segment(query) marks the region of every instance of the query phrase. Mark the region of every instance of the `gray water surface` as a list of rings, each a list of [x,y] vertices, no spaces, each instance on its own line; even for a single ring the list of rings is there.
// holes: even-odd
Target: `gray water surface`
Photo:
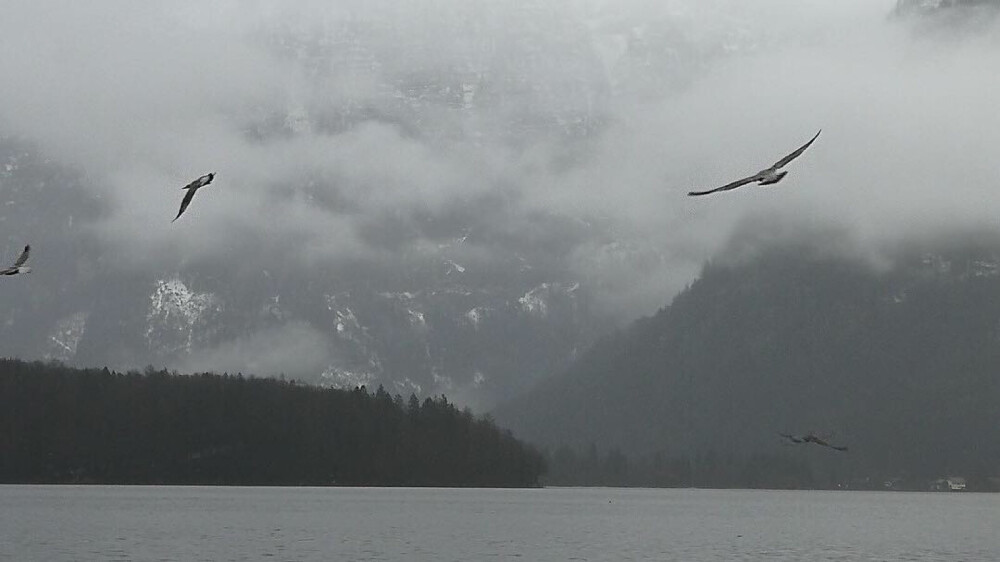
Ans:
[[[464,489],[0,486],[0,560],[68,560],[349,560],[424,561],[523,560],[527,561],[718,560],[886,560],[1000,560],[1000,495],[785,491],[602,489],[567,488],[523,490]]]

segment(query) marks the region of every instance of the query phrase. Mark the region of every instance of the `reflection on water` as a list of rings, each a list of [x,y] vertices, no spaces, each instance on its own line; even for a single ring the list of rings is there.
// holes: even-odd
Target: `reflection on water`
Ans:
[[[0,486],[0,560],[379,560],[386,561],[501,560],[552,561],[689,560],[979,560],[1000,561],[1000,495],[849,492],[587,489],[499,490],[458,489]]]

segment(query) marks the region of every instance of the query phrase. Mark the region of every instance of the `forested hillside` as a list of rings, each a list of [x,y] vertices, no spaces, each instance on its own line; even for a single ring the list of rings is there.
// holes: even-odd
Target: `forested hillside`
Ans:
[[[770,473],[781,486],[881,485],[896,480],[919,484],[949,474],[974,476],[984,483],[1000,472],[1000,245],[967,239],[923,249],[911,247],[877,263],[846,256],[816,243],[780,245],[736,259],[721,259],[706,266],[700,278],[660,312],[597,344],[568,370],[521,400],[509,403],[495,414],[525,439],[553,450],[553,473],[574,482],[697,483],[705,471],[720,474],[707,480],[714,485],[751,485]],[[790,443],[777,433],[802,434],[812,432],[850,448],[847,452]]]
[[[0,482],[155,484],[294,485],[535,486],[544,467],[538,453],[489,421],[459,410],[442,396],[421,402],[412,394],[407,402],[380,389],[373,394],[362,388],[351,391],[325,389],[277,380],[210,374],[184,376],[161,371],[118,373],[103,369],[77,370],[57,364],[31,363],[0,359]]]

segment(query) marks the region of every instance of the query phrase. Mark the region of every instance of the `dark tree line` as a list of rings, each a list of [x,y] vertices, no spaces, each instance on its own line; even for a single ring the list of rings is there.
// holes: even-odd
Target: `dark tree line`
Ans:
[[[117,373],[106,369],[74,369],[58,364],[0,359],[0,483],[218,484],[236,485],[533,486],[537,485],[545,464],[539,453],[496,426],[489,417],[476,417],[467,409],[461,412],[443,396],[420,401],[414,394],[406,401],[379,388],[374,394],[362,387],[352,391],[320,388],[280,380],[216,374],[179,375],[161,371]]]
[[[543,485],[562,486],[594,486],[672,488],[807,489],[897,490],[919,491],[942,490],[942,482],[919,475],[857,468],[846,455],[809,445],[803,447],[791,446],[784,452],[761,452],[745,454],[722,453],[712,450],[692,455],[672,455],[662,451],[649,454],[627,454],[617,447],[601,451],[594,443],[580,450],[565,446],[543,452],[548,469],[542,481]],[[981,492],[1000,492],[1000,478],[970,473],[965,490]]]

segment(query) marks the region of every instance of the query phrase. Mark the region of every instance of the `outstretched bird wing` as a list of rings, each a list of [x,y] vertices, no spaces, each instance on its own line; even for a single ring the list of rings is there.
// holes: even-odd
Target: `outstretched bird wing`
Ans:
[[[176,221],[184,212],[190,204],[198,188],[193,188],[188,190],[182,201],[179,211],[177,215],[171,222]]]
[[[206,174],[194,180],[185,186],[180,189],[187,190],[195,188],[199,188],[209,184],[214,178],[214,173],[209,173],[211,174]]]
[[[847,446],[835,446],[824,440],[816,438],[813,442],[818,445],[830,448],[835,450],[842,451],[847,451]]]
[[[824,439],[811,434],[807,438],[807,440],[818,445],[841,451],[846,451],[847,447],[833,445]]]
[[[30,252],[30,245],[26,245],[24,249],[20,255],[14,263],[12,267],[14,268],[18,268],[24,264],[28,260]]]
[[[819,136],[822,130],[819,130],[813,138],[803,145],[791,153],[781,159],[769,168],[771,170],[777,170],[783,167],[802,154]]]
[[[700,196],[722,191],[728,191],[759,180],[763,177],[761,173],[758,173],[751,176],[746,177],[720,187],[704,191],[692,191],[688,192],[688,196]]]

